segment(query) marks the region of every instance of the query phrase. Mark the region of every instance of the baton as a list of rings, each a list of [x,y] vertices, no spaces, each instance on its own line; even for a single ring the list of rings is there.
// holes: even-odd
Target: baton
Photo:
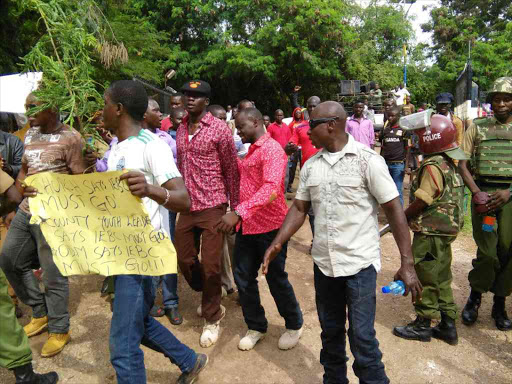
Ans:
[[[391,232],[391,228],[389,224],[384,225],[379,231],[380,238],[381,237],[382,237],[388,233]]]

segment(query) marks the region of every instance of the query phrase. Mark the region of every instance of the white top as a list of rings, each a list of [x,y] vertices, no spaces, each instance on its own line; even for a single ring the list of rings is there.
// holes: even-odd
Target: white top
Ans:
[[[175,164],[172,151],[166,143],[153,133],[146,130],[141,130],[137,136],[132,136],[120,142],[113,145],[108,159],[108,170],[111,171],[126,169],[140,172],[144,174],[148,183],[156,186],[160,186],[169,180],[181,176]],[[142,199],[144,206],[148,213],[152,224],[156,230],[163,229],[169,236],[169,221],[168,210],[153,200],[147,197]]]
[[[377,214],[379,205],[390,201],[399,196],[396,186],[390,175],[384,159],[375,152],[349,135],[348,142],[341,152],[329,154],[324,148],[308,160],[301,171],[299,187],[295,199],[311,201],[315,217],[315,230],[312,254],[315,263],[325,275],[330,277],[351,276],[372,264],[379,272],[381,265],[380,258],[379,231]]]
[[[401,88],[403,89],[399,89],[395,94],[397,106],[399,106],[405,104],[405,97],[410,95],[409,91],[405,88]]]

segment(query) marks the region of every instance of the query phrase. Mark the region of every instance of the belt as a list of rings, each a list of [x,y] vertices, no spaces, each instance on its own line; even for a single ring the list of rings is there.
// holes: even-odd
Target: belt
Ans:
[[[400,164],[404,163],[404,160],[400,161],[386,161],[386,164]]]

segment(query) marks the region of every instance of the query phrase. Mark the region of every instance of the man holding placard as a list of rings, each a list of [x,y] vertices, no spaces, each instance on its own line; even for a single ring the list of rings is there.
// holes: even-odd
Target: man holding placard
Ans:
[[[179,212],[188,210],[190,206],[190,199],[181,175],[172,160],[173,156],[170,147],[155,135],[142,128],[141,124],[148,105],[147,93],[142,85],[133,81],[124,80],[115,82],[105,93],[104,121],[105,127],[113,132],[120,141],[112,146],[108,162],[108,171],[130,169],[120,177],[126,181],[132,194],[141,198],[155,230],[169,230],[168,210]],[[111,361],[116,371],[118,384],[146,383],[143,352],[140,348],[141,343],[149,348],[162,353],[183,372],[178,380],[178,384],[192,383],[209,361],[205,354],[198,354],[182,343],[168,330],[149,314],[154,302],[155,292],[152,276],[138,275],[118,275],[115,279],[116,298],[114,302],[110,339]]]
[[[31,215],[27,197],[36,195],[26,187],[25,198],[12,222],[5,240],[0,257],[0,265],[19,299],[32,308],[32,320],[23,328],[29,337],[39,334],[48,328],[49,335],[41,353],[41,357],[51,357],[61,352],[70,340],[69,329],[70,325],[68,308],[69,290],[68,278],[62,275],[54,263],[51,250],[38,224],[30,224]],[[51,109],[47,109],[36,113],[29,117],[30,128],[25,135],[25,151],[22,158],[22,167],[18,176],[17,184],[22,183],[26,177],[45,172],[68,174],[82,174],[86,168],[82,155],[83,141],[80,134],[75,130],[60,122],[58,111]],[[39,283],[31,270],[40,266],[43,271],[43,282],[46,288],[44,294],[39,288]],[[35,108],[42,103],[32,94],[27,97],[26,104],[27,111]]]

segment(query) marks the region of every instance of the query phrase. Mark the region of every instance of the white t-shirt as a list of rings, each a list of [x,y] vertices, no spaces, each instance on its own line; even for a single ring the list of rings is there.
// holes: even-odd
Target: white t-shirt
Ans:
[[[396,98],[396,102],[398,107],[399,106],[405,104],[405,97],[410,95],[409,91],[405,88],[403,88],[395,92]]]
[[[146,130],[141,130],[137,136],[132,136],[112,146],[108,160],[108,170],[113,171],[126,169],[140,172],[144,174],[148,183],[156,186],[160,186],[169,180],[181,176],[175,164],[172,151],[168,145],[154,134]],[[156,230],[163,229],[169,236],[169,218],[168,210],[153,200],[147,197],[142,199],[144,206],[148,213],[152,224]]]

